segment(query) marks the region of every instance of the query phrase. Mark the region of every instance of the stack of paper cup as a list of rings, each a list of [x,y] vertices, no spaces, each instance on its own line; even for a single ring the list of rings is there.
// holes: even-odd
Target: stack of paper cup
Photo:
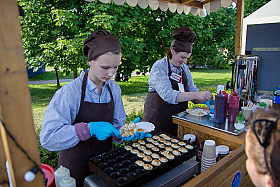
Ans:
[[[204,146],[203,149],[202,157],[201,162],[201,173],[203,172],[216,163],[216,150],[215,141],[211,140],[205,140]]]

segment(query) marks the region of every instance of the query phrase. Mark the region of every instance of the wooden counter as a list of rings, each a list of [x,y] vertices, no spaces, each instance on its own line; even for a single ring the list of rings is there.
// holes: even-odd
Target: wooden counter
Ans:
[[[205,171],[189,181],[182,185],[183,187],[196,186],[211,186],[215,187],[220,186],[231,186],[232,181],[236,173],[239,171],[241,172],[241,182],[239,186],[242,187],[254,186],[250,179],[246,169],[246,165],[245,165],[247,157],[245,153],[245,138],[246,132],[242,132],[239,136],[234,135],[204,126],[176,118],[173,118],[173,122],[178,125],[178,138],[183,139],[184,134],[195,134],[197,139],[196,144],[199,145],[201,141],[204,141],[208,139],[214,140],[216,143],[216,145],[226,145],[233,151],[225,157]]]

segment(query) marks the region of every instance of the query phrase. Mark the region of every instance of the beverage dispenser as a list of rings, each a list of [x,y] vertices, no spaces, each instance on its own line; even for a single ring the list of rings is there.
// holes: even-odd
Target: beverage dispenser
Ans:
[[[245,97],[246,100],[251,100],[251,101],[255,100],[255,96],[257,92],[257,85],[258,73],[260,58],[262,58],[258,55],[237,55],[235,59],[235,62],[233,67],[232,76],[232,85],[231,87],[227,85],[227,88],[232,88],[234,92],[235,91],[237,92],[240,97]]]

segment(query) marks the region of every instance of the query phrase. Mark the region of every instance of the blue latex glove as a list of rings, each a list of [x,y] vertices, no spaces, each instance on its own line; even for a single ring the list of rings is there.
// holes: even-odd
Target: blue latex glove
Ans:
[[[202,101],[202,103],[208,105],[206,106],[210,107],[210,105],[214,105],[215,104],[215,100],[213,98],[212,100],[206,101]]]
[[[98,121],[100,122],[90,122],[89,125],[90,135],[92,136],[96,136],[98,140],[106,140],[108,137],[115,136],[118,138],[122,138],[119,131],[110,123],[108,122]]]

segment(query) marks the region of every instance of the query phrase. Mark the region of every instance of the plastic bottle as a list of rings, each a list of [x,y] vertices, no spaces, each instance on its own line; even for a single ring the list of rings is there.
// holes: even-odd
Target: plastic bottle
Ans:
[[[228,122],[235,122],[236,118],[237,114],[238,116],[239,110],[239,95],[235,92],[231,94],[229,98],[229,107]]]
[[[73,178],[69,176],[65,177],[59,182],[59,187],[76,187],[76,180]]]
[[[274,92],[273,95],[273,104],[280,104],[280,86],[277,86],[277,87]]]
[[[65,167],[63,167],[62,165],[55,171],[54,176],[55,174],[55,181],[56,187],[59,187],[59,182],[65,177],[70,177],[70,170]]]
[[[227,115],[227,111],[228,97],[228,93],[225,92],[227,91],[222,91],[222,93],[225,97],[225,103],[224,116],[224,122],[226,119]]]
[[[222,93],[221,95],[221,91],[216,95],[215,96],[215,101],[214,118],[214,122],[217,123],[222,123],[224,122],[224,118],[225,104],[225,97]]]

